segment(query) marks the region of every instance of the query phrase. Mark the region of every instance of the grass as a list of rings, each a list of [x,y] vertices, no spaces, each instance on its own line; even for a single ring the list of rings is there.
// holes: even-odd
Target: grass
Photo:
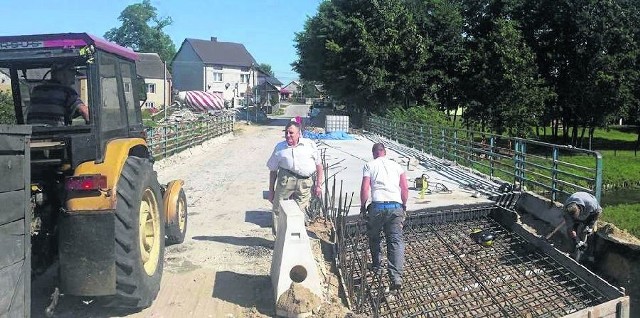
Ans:
[[[601,215],[602,220],[615,224],[619,228],[625,230],[636,237],[640,237],[640,203],[633,204],[622,204],[604,208],[602,216]]]

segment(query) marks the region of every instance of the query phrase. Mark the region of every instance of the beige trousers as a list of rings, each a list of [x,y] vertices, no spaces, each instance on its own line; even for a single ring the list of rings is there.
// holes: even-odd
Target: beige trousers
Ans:
[[[299,179],[287,172],[287,170],[279,169],[274,192],[273,209],[274,214],[278,216],[279,210],[279,202],[281,199],[288,200],[293,194],[293,198],[300,208],[302,212],[306,214],[306,211],[309,205],[311,196],[311,190],[313,185],[313,181],[311,177],[306,179]]]

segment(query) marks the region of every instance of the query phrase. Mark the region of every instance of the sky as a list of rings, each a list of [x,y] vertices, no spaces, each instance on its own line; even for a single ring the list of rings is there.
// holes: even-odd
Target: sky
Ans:
[[[171,17],[174,22],[163,31],[170,36],[178,50],[185,38],[206,39],[217,37],[218,41],[242,43],[258,63],[270,64],[277,78],[285,85],[298,78],[298,74],[291,70],[290,64],[298,58],[294,45],[295,32],[301,32],[307,19],[315,15],[321,0],[150,0],[159,17]],[[112,28],[122,26],[118,18],[126,6],[143,1],[107,0],[85,1],[77,0],[0,0],[3,16],[0,35],[15,35],[49,33],[84,32],[103,37],[106,32]]]

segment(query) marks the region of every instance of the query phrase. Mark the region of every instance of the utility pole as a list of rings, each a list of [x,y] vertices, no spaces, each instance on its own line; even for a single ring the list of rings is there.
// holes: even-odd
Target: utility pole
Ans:
[[[166,123],[168,107],[167,102],[167,97],[166,99],[167,94],[166,89],[166,82],[167,74],[166,61],[163,60],[163,68],[164,66],[163,75],[163,100],[164,106],[163,104],[164,112],[164,122]]]
[[[254,105],[256,117],[256,124],[258,121],[258,107],[257,103],[254,102]],[[254,71],[253,81],[254,87],[255,92],[256,90],[256,96],[257,94],[257,89],[255,87],[255,73]]]

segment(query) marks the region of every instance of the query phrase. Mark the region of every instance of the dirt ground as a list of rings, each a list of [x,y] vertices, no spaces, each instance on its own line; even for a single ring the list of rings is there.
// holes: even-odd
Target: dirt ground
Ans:
[[[102,308],[96,301],[63,295],[56,310],[55,317],[275,317],[275,303],[269,274],[274,241],[271,231],[270,203],[263,199],[263,191],[268,189],[268,173],[266,162],[277,142],[281,140],[285,120],[273,120],[270,125],[246,125],[241,122],[237,123],[235,134],[219,137],[155,164],[160,183],[165,183],[174,179],[184,179],[188,203],[188,220],[187,237],[182,245],[167,246],[160,293],[151,307],[136,313],[114,311]],[[348,312],[337,295],[339,284],[328,260],[321,259],[324,251],[327,256],[326,231],[323,224],[314,225],[316,234],[310,232],[325,284],[325,299],[320,309],[315,315],[320,317],[346,317]],[[52,279],[54,273],[39,278],[34,290],[32,317],[44,317],[44,308],[53,287]]]

